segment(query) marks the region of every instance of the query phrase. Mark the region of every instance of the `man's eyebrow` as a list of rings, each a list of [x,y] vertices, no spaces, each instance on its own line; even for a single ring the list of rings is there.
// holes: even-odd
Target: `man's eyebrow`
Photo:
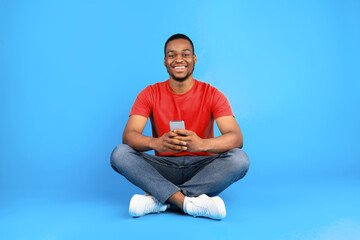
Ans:
[[[168,49],[167,54],[169,53],[173,53],[171,52],[175,53],[178,51],[175,50],[169,50]],[[189,49],[183,49],[182,52],[188,51],[193,52]]]

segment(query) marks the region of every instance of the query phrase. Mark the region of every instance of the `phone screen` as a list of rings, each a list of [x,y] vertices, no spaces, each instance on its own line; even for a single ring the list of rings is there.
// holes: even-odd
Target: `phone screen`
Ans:
[[[170,130],[173,131],[176,129],[185,129],[185,126],[184,121],[170,121]]]

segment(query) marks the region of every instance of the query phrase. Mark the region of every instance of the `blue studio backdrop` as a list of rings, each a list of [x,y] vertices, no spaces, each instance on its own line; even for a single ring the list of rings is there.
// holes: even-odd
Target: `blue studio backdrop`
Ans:
[[[1,124],[0,145],[0,239],[73,239],[83,237],[101,239],[109,239],[120,234],[139,236],[129,232],[139,229],[150,229],[153,223],[169,224],[167,218],[192,230],[194,221],[200,221],[199,226],[214,226],[198,235],[225,239],[240,233],[247,239],[290,239],[330,239],[326,229],[335,229],[330,236],[343,236],[348,234],[348,240],[360,235],[359,185],[360,175],[360,152],[359,148],[360,122],[360,2],[356,0],[280,1],[180,1],[17,1],[0,1],[0,86]],[[132,105],[138,93],[148,85],[169,79],[163,63],[163,46],[168,37],[176,33],[184,33],[193,40],[198,61],[195,66],[194,77],[215,86],[227,96],[244,136],[244,150],[249,155],[251,166],[248,175],[222,194],[228,208],[228,218],[219,223],[189,218],[181,215],[164,214],[132,220],[127,214],[128,202],[134,193],[143,193],[110,168],[110,154],[114,147],[122,142],[122,133]],[[143,134],[152,136],[149,121]],[[306,202],[303,210],[296,207]],[[293,213],[294,219],[284,212]]]

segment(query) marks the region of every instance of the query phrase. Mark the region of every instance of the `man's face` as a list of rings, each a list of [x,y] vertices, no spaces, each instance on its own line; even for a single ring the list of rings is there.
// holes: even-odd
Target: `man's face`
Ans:
[[[193,52],[192,47],[189,41],[184,39],[176,39],[169,42],[168,43],[165,50],[166,54],[164,61],[164,63],[171,78],[175,80],[180,82],[184,81],[189,78],[193,74],[194,66],[196,62],[196,56]]]

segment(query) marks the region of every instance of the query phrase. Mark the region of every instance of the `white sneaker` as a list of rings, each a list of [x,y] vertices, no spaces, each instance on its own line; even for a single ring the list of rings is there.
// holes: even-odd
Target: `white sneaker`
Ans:
[[[138,217],[143,216],[146,214],[153,213],[158,213],[163,212],[170,206],[167,204],[163,204],[159,201],[153,196],[147,193],[143,195],[136,194],[131,198],[129,206],[129,212],[130,216],[134,217]]]
[[[206,217],[214,219],[222,219],[226,217],[226,210],[225,205],[223,201],[220,197],[216,196],[217,197],[208,197],[207,195],[203,194],[197,197],[195,197],[189,198],[189,202],[184,206],[184,212],[195,217],[198,216]]]

